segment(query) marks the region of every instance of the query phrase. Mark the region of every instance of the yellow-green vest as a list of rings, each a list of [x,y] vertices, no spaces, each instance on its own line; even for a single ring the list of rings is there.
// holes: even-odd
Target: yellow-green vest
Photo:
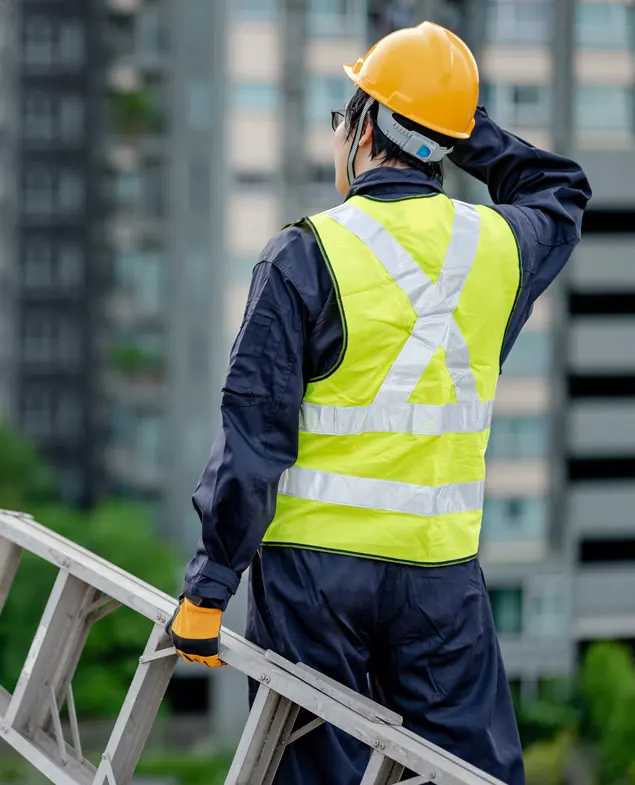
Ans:
[[[518,246],[509,224],[491,208],[470,205],[438,195],[387,202],[356,196],[337,207],[308,219],[333,277],[344,329],[343,351],[332,372],[308,384],[300,415],[298,462],[280,478],[276,515],[263,540],[268,545],[285,545],[423,565],[437,565],[466,561],[477,555],[484,494],[485,458],[504,335],[521,285]]]

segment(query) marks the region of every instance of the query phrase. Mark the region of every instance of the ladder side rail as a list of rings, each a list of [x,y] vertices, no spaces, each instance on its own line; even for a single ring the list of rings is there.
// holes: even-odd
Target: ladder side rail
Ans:
[[[13,511],[0,510],[0,534],[17,543],[25,541],[31,544],[24,548],[56,565],[58,557],[72,556],[79,561],[85,560],[91,569],[102,567],[107,569],[109,573],[116,573],[128,584],[132,584],[151,589],[156,594],[168,600],[174,599],[167,594],[151,586],[136,576],[98,555],[38,522],[30,514]],[[41,555],[42,546],[51,549],[53,553]],[[2,535],[3,528],[6,529],[6,534]]]
[[[85,760],[80,763],[73,756],[73,750],[67,745],[68,762],[63,766],[58,762],[59,755],[57,742],[42,731],[36,732],[33,740],[27,738],[9,726],[3,725],[0,729],[0,738],[8,743],[16,752],[56,785],[92,785],[95,770],[89,762]]]
[[[86,550],[73,544],[59,535],[54,536],[44,527],[27,518],[23,519],[9,515],[4,510],[0,515],[0,538],[4,537],[22,548],[67,571],[116,600],[151,620],[165,623],[170,616],[176,604],[173,598]]]
[[[257,681],[265,682],[271,689],[319,717],[343,730],[369,746],[380,750],[389,758],[418,773],[435,772],[435,781],[449,785],[503,785],[501,781],[481,771],[448,752],[405,729],[378,722],[374,722],[316,688],[296,677],[269,661],[262,651],[230,631],[221,634],[219,655],[221,659]]]

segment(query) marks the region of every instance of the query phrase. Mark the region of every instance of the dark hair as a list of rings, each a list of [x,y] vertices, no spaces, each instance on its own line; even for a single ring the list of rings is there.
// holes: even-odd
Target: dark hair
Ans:
[[[377,124],[378,104],[374,101],[368,113],[368,117],[372,124],[372,138],[371,159],[381,159],[382,163],[399,163],[421,171],[431,178],[443,184],[443,171],[442,162],[424,163],[404,151],[387,137],[379,128]],[[345,116],[347,139],[353,134],[356,128],[364,107],[369,96],[358,87],[347,104]],[[394,112],[395,119],[408,130],[418,131],[444,147],[451,147],[456,140],[424,128],[410,120]]]

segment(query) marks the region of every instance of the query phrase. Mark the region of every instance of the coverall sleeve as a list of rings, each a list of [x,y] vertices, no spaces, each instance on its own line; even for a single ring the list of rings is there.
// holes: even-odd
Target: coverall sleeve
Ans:
[[[508,221],[516,237],[520,252],[522,271],[522,288],[506,336],[502,354],[504,360],[530,314],[534,302],[554,280],[569,258],[580,237],[583,212],[591,196],[591,187],[581,167],[568,158],[541,149],[500,128],[480,106],[476,114],[476,125],[470,138],[457,143],[450,158],[454,164],[487,185],[495,209]]]
[[[212,447],[211,453],[193,496],[193,503],[202,523],[202,535],[195,555],[186,569],[184,593],[205,598],[210,604],[223,610],[238,587],[241,575],[251,562],[274,515],[278,482],[283,471],[297,460],[299,411],[304,392],[303,365],[306,325],[305,306],[295,287],[276,266],[264,260],[255,267],[243,323],[231,353],[230,364],[221,402],[222,428]]]

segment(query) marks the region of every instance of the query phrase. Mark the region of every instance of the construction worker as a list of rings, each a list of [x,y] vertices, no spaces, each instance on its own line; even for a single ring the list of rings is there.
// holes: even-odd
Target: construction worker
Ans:
[[[511,785],[524,783],[521,746],[483,575],[477,556],[483,504],[486,448],[499,372],[535,302],[563,267],[579,239],[582,214],[592,192],[580,166],[565,158],[539,149],[500,128],[478,104],[478,71],[468,46],[448,30],[427,22],[389,34],[353,65],[344,67],[356,89],[344,110],[332,112],[336,185],[345,200],[340,206],[287,227],[268,243],[255,267],[244,320],[234,346],[222,399],[223,426],[192,499],[202,522],[202,540],[188,568],[181,605],[170,626],[177,649],[187,659],[217,665],[221,614],[251,564],[247,637],[260,646],[306,664],[402,714],[405,727]],[[326,724],[295,742],[285,753],[275,782],[286,785],[351,785],[359,782],[369,757],[369,747]],[[494,207],[475,206],[447,198],[443,191],[442,159],[446,158],[487,185]]]

